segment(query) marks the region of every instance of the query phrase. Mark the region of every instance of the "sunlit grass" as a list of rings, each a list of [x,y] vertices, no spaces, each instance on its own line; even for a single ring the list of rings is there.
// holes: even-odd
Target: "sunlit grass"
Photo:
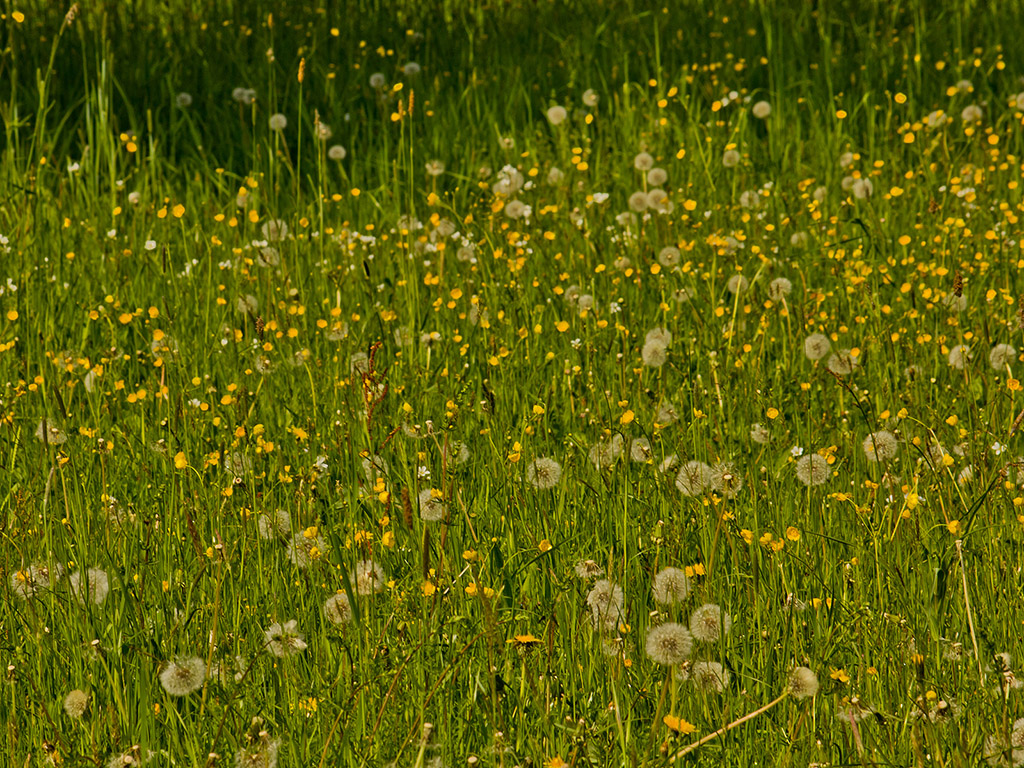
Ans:
[[[0,248],[0,489],[4,516],[0,618],[3,750],[11,765],[669,765],[1014,764],[1024,760],[1018,667],[1024,504],[1021,427],[1021,124],[1020,9],[861,4],[854,14],[730,1],[712,11],[599,3],[290,8],[290,4],[130,6],[114,11],[12,5],[3,16]]]

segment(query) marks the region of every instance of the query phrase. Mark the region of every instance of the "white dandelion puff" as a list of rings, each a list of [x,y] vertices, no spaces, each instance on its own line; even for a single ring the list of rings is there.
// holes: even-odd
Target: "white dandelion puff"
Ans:
[[[422,520],[429,522],[437,522],[443,520],[447,514],[447,510],[440,492],[428,488],[420,492],[418,496],[419,508],[419,513]]]
[[[161,685],[169,695],[177,697],[185,696],[198,690],[203,685],[206,675],[206,666],[204,660],[198,657],[191,657],[176,660],[169,663],[159,676]]]
[[[297,621],[293,619],[282,624],[275,621],[264,633],[264,638],[266,646],[275,657],[283,658],[300,653],[308,647],[297,627]]]
[[[666,567],[657,573],[653,579],[652,588],[653,598],[658,605],[670,606],[682,603],[690,593],[690,580],[683,569],[672,567]]]
[[[817,693],[819,688],[819,684],[817,676],[812,670],[804,666],[798,666],[791,671],[788,682],[787,689],[791,696],[799,700],[814,697]]]
[[[989,363],[991,368],[997,371],[1004,371],[1009,364],[1016,361],[1017,353],[1016,349],[1008,344],[997,344],[991,348],[989,355]]]
[[[813,453],[799,457],[795,466],[795,473],[800,482],[809,487],[823,484],[828,480],[831,474],[827,460],[819,454]]]
[[[336,625],[340,625],[348,623],[352,618],[352,608],[347,595],[343,592],[339,592],[325,600],[323,607],[323,612],[325,617],[332,623]]]
[[[895,436],[890,432],[882,430],[870,434],[863,440],[863,449],[869,462],[886,462],[895,457],[898,451],[898,442]]]
[[[89,603],[100,605],[105,601],[109,593],[109,579],[106,572],[97,568],[91,568],[84,572],[80,570],[72,574],[69,578],[70,591],[78,603],[83,606]]]
[[[546,116],[551,125],[557,126],[564,122],[568,116],[568,112],[564,106],[556,105],[549,108],[546,112]]]
[[[291,518],[288,512],[282,510],[278,510],[274,512],[263,512],[257,518],[257,526],[260,537],[265,540],[278,539],[282,539],[286,537],[291,533],[292,527]]]
[[[813,333],[804,340],[804,354],[810,360],[816,361],[824,358],[831,351],[831,343],[826,335],[819,333]]]
[[[605,579],[597,582],[588,594],[586,599],[595,627],[599,629],[614,630],[619,624],[623,614],[624,594],[621,587],[606,579]]]
[[[730,632],[732,624],[731,616],[715,604],[707,603],[695,610],[691,615],[689,623],[690,632],[696,640],[705,643],[715,643]]]
[[[556,460],[546,457],[534,459],[526,468],[526,480],[536,488],[543,490],[554,488],[560,481],[562,474],[562,467]]]
[[[950,349],[947,359],[950,366],[956,369],[963,369],[967,363],[971,360],[972,355],[969,345],[957,345]]]
[[[646,640],[645,649],[648,656],[655,663],[666,666],[674,666],[680,664],[688,658],[692,650],[693,644],[693,638],[690,632],[686,627],[679,623],[669,622],[657,626],[649,630]]]
[[[711,468],[705,462],[691,461],[682,466],[675,481],[676,486],[684,496],[696,496],[703,493],[708,489],[711,479]]]
[[[368,559],[357,562],[352,575],[352,582],[358,595],[366,596],[384,590],[386,578],[382,567],[374,561]]]

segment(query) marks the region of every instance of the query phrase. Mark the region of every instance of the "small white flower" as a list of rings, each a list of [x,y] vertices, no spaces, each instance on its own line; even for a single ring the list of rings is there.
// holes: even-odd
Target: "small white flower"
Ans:
[[[794,458],[798,458],[804,454],[804,448],[799,446],[793,445],[789,451],[790,455]]]
[[[155,240],[150,239],[145,242],[145,250],[152,251],[156,249],[157,245]]]
[[[996,455],[1001,455],[1006,450],[1006,446],[1005,446],[997,441],[992,444],[991,449]]]

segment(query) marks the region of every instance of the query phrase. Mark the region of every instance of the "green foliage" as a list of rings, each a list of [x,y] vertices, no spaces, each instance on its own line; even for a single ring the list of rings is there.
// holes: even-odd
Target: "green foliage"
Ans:
[[[678,751],[714,735],[677,761],[714,765],[1017,764],[1024,727],[1016,679],[1024,512],[1019,369],[1021,236],[1021,7],[966,3],[695,3],[654,6],[633,2],[174,3],[6,6],[0,25],[0,431],[2,747],[11,765],[612,765],[667,765]],[[673,670],[656,665],[645,651],[650,628],[688,619],[708,602],[728,613],[731,631]],[[685,569],[689,594],[669,606],[654,602],[652,580],[665,567]],[[816,696],[789,681],[795,666],[818,675]]]

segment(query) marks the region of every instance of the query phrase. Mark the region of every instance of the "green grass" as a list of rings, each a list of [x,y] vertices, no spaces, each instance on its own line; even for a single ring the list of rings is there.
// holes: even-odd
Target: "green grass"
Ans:
[[[1000,744],[1024,742],[1024,701],[995,654],[1021,655],[1024,479],[1020,426],[1022,139],[1022,7],[965,3],[727,3],[660,6],[632,2],[434,3],[172,3],[69,9],[46,3],[6,4],[0,23],[0,251],[0,507],[2,514],[0,750],[10,765],[112,766],[125,753],[150,765],[267,765],[235,753],[277,743],[277,765],[667,766],[678,751],[755,712],[674,764],[799,766],[1019,764]],[[729,684],[713,693],[648,658],[646,640],[656,624],[687,621],[703,603],[719,604],[732,621],[722,642],[696,642],[689,661],[722,663]],[[642,150],[663,171],[669,211],[622,217],[634,192],[655,187],[633,163]],[[600,627],[587,603],[596,578],[576,574],[582,560],[624,590],[622,614]],[[651,583],[664,567],[687,569],[691,591],[680,605],[657,606]],[[729,482],[682,495],[676,474],[686,461],[706,462]],[[199,657],[207,671],[183,697],[163,685],[172,661]],[[76,601],[72,573],[102,569],[110,588],[102,604]],[[294,619],[306,648],[279,658],[263,633]],[[367,558],[384,569],[379,591],[363,596],[349,575]],[[644,365],[646,334],[657,327],[672,333],[662,366]],[[549,456],[562,468],[551,489],[534,488],[531,463]],[[788,687],[795,666],[813,669],[821,685],[812,698]],[[64,572],[51,588],[26,588],[32,563]],[[335,626],[322,609],[330,596],[351,605],[350,620]],[[854,349],[856,369],[834,376],[827,358]],[[509,165],[524,187],[509,196],[494,186]],[[623,454],[599,467],[590,456],[621,439]],[[824,359],[808,359],[805,338],[828,335]],[[828,480],[808,487],[797,472],[812,460]],[[73,689],[89,695],[83,717],[64,711]],[[291,533],[266,537],[268,522],[281,509]],[[233,88],[255,89],[251,105],[232,100]],[[529,218],[510,218],[514,199],[532,208]],[[961,343],[972,351],[962,368],[950,365]],[[679,248],[678,263],[658,263],[667,245]],[[557,126],[545,114],[557,104],[569,113]],[[383,457],[385,472],[365,471],[369,456]],[[1014,347],[992,366],[990,349]]]

